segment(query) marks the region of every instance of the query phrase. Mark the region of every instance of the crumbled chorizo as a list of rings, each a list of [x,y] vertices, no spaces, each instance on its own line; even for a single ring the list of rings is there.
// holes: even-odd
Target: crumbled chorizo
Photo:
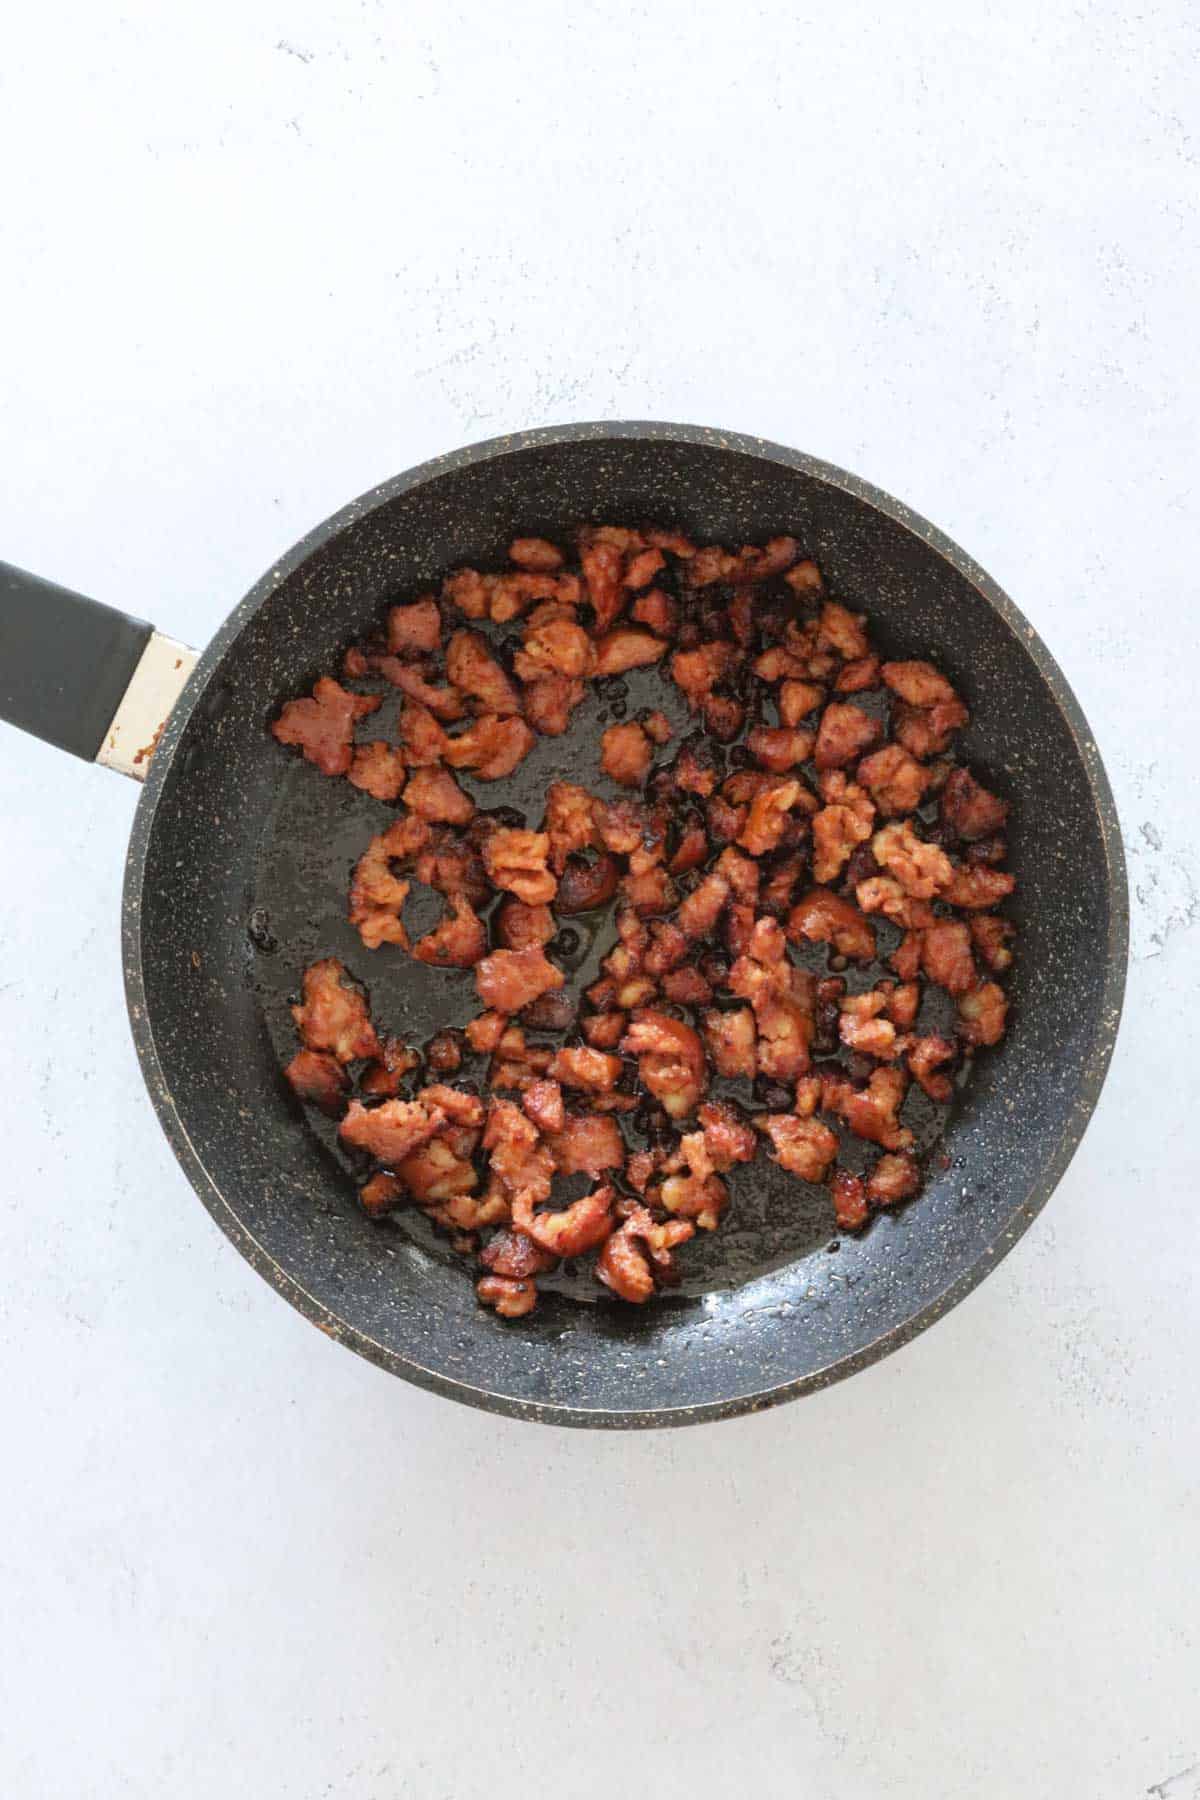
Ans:
[[[405,704],[399,718],[399,731],[408,763],[412,767],[437,765],[441,760],[449,742],[447,735],[429,708],[410,698]]]
[[[475,978],[479,996],[485,1007],[508,1013],[517,1012],[544,993],[560,988],[565,984],[562,972],[547,960],[542,947],[530,947],[520,951],[497,950],[483,957],[475,966]]]
[[[673,1173],[663,1181],[659,1190],[659,1198],[663,1207],[673,1215],[694,1221],[697,1228],[708,1231],[716,1230],[729,1199],[728,1188],[717,1174]]]
[[[995,981],[983,981],[959,1000],[960,1032],[970,1044],[990,1046],[1000,1042],[1005,1031],[1008,1002],[1004,992]]]
[[[581,534],[580,559],[588,598],[593,608],[597,632],[606,632],[625,605],[626,593],[622,581],[622,549],[617,545],[597,540],[591,534]]]
[[[856,761],[877,744],[882,736],[882,727],[879,721],[851,703],[831,702],[822,713],[812,757],[819,770],[841,768]]]
[[[583,682],[560,675],[546,675],[524,685],[523,696],[524,713],[528,723],[538,733],[545,736],[560,736],[568,730],[572,711],[585,699],[586,690]]]
[[[582,1022],[582,1035],[593,1048],[608,1050],[616,1047],[626,1028],[626,1015],[621,1011],[606,1011],[587,1016]]]
[[[967,708],[957,698],[939,703],[927,709],[898,704],[893,713],[893,729],[898,742],[915,757],[922,760],[943,753],[948,747],[954,732],[967,724],[969,720]]]
[[[873,653],[847,662],[834,680],[834,691],[838,693],[856,693],[876,688],[881,684],[880,659]]]
[[[701,882],[680,904],[677,914],[677,925],[687,939],[707,937],[713,932],[730,893],[729,881],[715,868]]]
[[[514,669],[522,681],[531,682],[548,675],[557,675],[572,681],[589,676],[597,666],[597,653],[589,634],[573,618],[555,617],[536,622],[530,620],[521,648],[514,657]]]
[[[843,1044],[853,1051],[887,1060],[896,1052],[896,1026],[890,1019],[882,1016],[888,1003],[888,995],[876,990],[844,998],[840,1005],[839,1035]]]
[[[818,564],[813,559],[805,559],[798,562],[785,574],[784,579],[797,595],[806,597],[823,594],[824,588],[823,578]]]
[[[510,1197],[523,1193],[528,1195],[530,1204],[538,1204],[550,1196],[553,1173],[553,1160],[536,1127],[513,1102],[501,1099],[491,1101],[483,1140],[483,1148],[488,1154],[492,1175]]]
[[[784,728],[797,729],[806,717],[823,704],[826,691],[818,684],[804,679],[788,678],[782,682],[778,696],[778,707],[781,724]]]
[[[656,663],[665,653],[669,645],[646,630],[630,627],[621,627],[607,633],[598,640],[595,647],[595,675],[600,679],[624,673],[631,669]]]
[[[755,1125],[770,1137],[773,1147],[772,1160],[800,1179],[815,1183],[822,1181],[838,1150],[838,1138],[830,1128],[813,1118],[799,1118],[794,1113],[758,1115]]]
[[[419,1065],[420,1059],[415,1051],[394,1036],[383,1040],[378,1059],[371,1062],[361,1077],[359,1085],[362,1092],[375,1097],[396,1097],[399,1093],[405,1077]]]
[[[876,875],[857,883],[855,889],[855,898],[864,914],[881,913],[908,932],[915,932],[934,922],[934,915],[928,902],[912,898],[892,876]]]
[[[327,1052],[304,1049],[296,1054],[284,1069],[284,1076],[299,1099],[332,1117],[339,1115],[345,1102],[348,1081],[338,1060]]]
[[[975,865],[954,867],[949,882],[940,896],[952,905],[970,910],[988,910],[1012,893],[1016,885],[1015,878],[1005,871],[984,865]]]
[[[753,1079],[757,1073],[756,1048],[756,1030],[754,1016],[749,1007],[739,1007],[729,1010],[711,1010],[703,1013],[702,1022],[709,1054],[719,1075],[731,1079],[742,1077]]]
[[[928,978],[956,997],[966,993],[976,982],[976,973],[968,928],[963,922],[938,920],[923,931],[921,947],[921,968]]]
[[[853,613],[837,602],[825,600],[817,622],[817,642],[819,647],[833,650],[848,663],[867,657],[869,651],[869,643],[864,627],[865,615]]]
[[[462,1065],[461,1033],[448,1029],[439,1032],[431,1039],[426,1052],[426,1059],[430,1068],[442,1074],[453,1073]]]
[[[929,900],[947,891],[953,872],[949,859],[937,845],[925,842],[917,837],[908,819],[890,822],[874,834],[871,847],[877,863],[897,881],[906,894],[917,900]]]
[[[493,885],[511,892],[529,907],[549,905],[556,895],[558,883],[547,866],[550,844],[549,834],[520,829],[501,829],[492,832],[483,846],[484,866]]]
[[[619,885],[627,903],[638,913],[646,917],[666,913],[675,903],[676,889],[660,859],[661,852],[635,851],[630,856],[629,871]]]
[[[799,802],[802,792],[802,784],[793,778],[780,777],[764,783],[753,797],[746,822],[737,839],[738,843],[752,855],[760,856],[776,848],[784,835],[790,809]]]
[[[395,1175],[382,1171],[376,1171],[359,1190],[359,1201],[369,1218],[381,1217],[406,1201],[409,1196],[405,1184]]]
[[[521,703],[515,686],[505,671],[492,655],[486,639],[477,631],[461,629],[452,634],[446,653],[446,671],[449,682],[463,693],[479,701],[484,712],[501,716],[521,711]]]
[[[534,1081],[546,1075],[552,1058],[552,1052],[544,1048],[527,1045],[524,1030],[510,1023],[500,1036],[488,1077],[488,1086],[493,1089],[514,1089],[525,1092]]]
[[[894,1065],[885,1065],[874,1069],[864,1090],[855,1089],[848,1082],[835,1080],[833,1090],[823,1103],[841,1116],[854,1134],[891,1150],[908,1149],[914,1141],[912,1131],[899,1124],[897,1115],[907,1089],[907,1075]]]
[[[875,955],[875,933],[869,921],[855,905],[825,888],[813,887],[804,894],[788,916],[785,933],[793,941],[827,942],[832,944],[836,953],[857,961],[868,961]]]
[[[879,1158],[867,1179],[866,1192],[869,1200],[879,1207],[888,1207],[913,1196],[918,1192],[921,1184],[920,1171],[914,1158],[908,1153],[887,1153]]]
[[[352,983],[342,963],[336,957],[316,961],[303,972],[303,1000],[290,1008],[303,1045],[310,1050],[331,1052],[339,1063],[377,1056],[380,1050],[379,1040],[371,1020],[366,995]]]
[[[537,1301],[537,1286],[531,1279],[512,1279],[489,1273],[476,1283],[476,1294],[482,1304],[493,1308],[500,1317],[511,1320],[526,1316],[533,1311]]]
[[[375,798],[387,802],[394,801],[399,797],[405,783],[406,765],[402,752],[395,746],[380,739],[355,747],[347,777],[351,784]]]
[[[870,838],[875,816],[875,807],[862,789],[856,783],[848,783],[839,771],[835,771],[822,782],[822,791],[827,803],[812,819],[813,873],[816,883],[825,884],[835,880],[856,847]]]
[[[511,542],[508,548],[509,560],[522,569],[553,573],[562,567],[564,560],[562,552],[550,541],[539,537],[518,537]]]
[[[737,1111],[729,1102],[703,1102],[698,1109],[698,1117],[702,1128],[707,1155],[714,1170],[722,1173],[736,1163],[753,1162],[757,1147],[753,1129],[740,1117]]]
[[[1004,829],[1009,810],[1009,804],[979,784],[966,768],[958,767],[950,772],[941,793],[939,804],[939,814],[942,824],[959,839],[970,842],[990,837]]]
[[[549,839],[549,865],[556,874],[561,875],[569,855],[595,846],[597,839],[597,824],[592,797],[583,787],[565,781],[556,781],[549,784],[543,828]],[[640,842],[640,830],[634,840]]]
[[[601,767],[604,774],[621,785],[638,788],[644,781],[653,761],[653,749],[649,738],[639,723],[630,722],[612,725],[603,732],[601,740]]]
[[[396,1166],[412,1151],[429,1140],[446,1122],[446,1115],[438,1106],[427,1107],[419,1102],[391,1098],[369,1111],[359,1100],[352,1100],[337,1133],[348,1144],[367,1151],[383,1163]]]
[[[464,895],[450,894],[449,911],[438,925],[412,946],[412,954],[417,960],[442,967],[468,968],[476,965],[487,949],[487,930]]]
[[[437,686],[428,680],[425,666],[418,663],[407,663],[394,656],[386,655],[373,658],[372,665],[415,704],[424,707],[435,719],[444,723],[456,722],[464,716],[466,708],[461,695],[454,688]]]
[[[527,1116],[540,1132],[549,1133],[562,1131],[565,1117],[562,1089],[559,1082],[546,1076],[532,1079],[522,1093],[521,1105]]]
[[[547,944],[555,934],[556,925],[549,907],[544,904],[528,904],[514,897],[505,900],[497,910],[494,921],[495,933],[500,945],[505,948],[515,950]]]
[[[487,876],[481,856],[471,843],[443,827],[433,831],[426,846],[417,853],[414,869],[417,880],[446,895],[461,894],[477,909],[492,897],[492,888]]]
[[[761,767],[773,773],[782,774],[807,760],[813,749],[815,735],[810,731],[785,727],[771,728],[759,726],[749,732],[746,747]]]
[[[606,1094],[613,1089],[622,1072],[620,1057],[586,1046],[560,1048],[551,1063],[549,1073],[552,1078],[565,1086]]]
[[[495,1051],[509,1023],[505,1014],[498,1011],[487,1011],[468,1022],[464,1030],[471,1049],[478,1054],[488,1054]]]
[[[560,1211],[535,1212],[528,1193],[519,1193],[514,1198],[512,1208],[514,1225],[542,1248],[559,1257],[574,1257],[592,1249],[610,1235],[616,1223],[612,1210],[613,1190],[610,1186],[602,1185]]]
[[[865,1224],[869,1215],[864,1183],[861,1177],[845,1169],[839,1168],[834,1175],[832,1189],[836,1224],[843,1230],[856,1231]]]
[[[678,626],[679,609],[677,603],[660,588],[652,588],[637,597],[630,609],[630,615],[634,623],[643,626],[658,640],[668,640],[674,637]]]
[[[974,913],[969,920],[969,928],[975,949],[988,969],[994,973],[1001,972],[1011,966],[1013,955],[1011,944],[1015,934],[1015,927],[1010,921],[988,913]]]
[[[957,1054],[956,1046],[948,1039],[938,1034],[928,1034],[917,1037],[910,1042],[905,1053],[905,1061],[910,1073],[931,1100],[939,1104],[945,1104],[950,1100],[953,1090],[952,1078],[942,1071],[945,1065],[953,1061]]]
[[[717,683],[730,673],[738,661],[738,654],[730,644],[714,640],[691,649],[677,651],[671,658],[670,671],[673,680],[684,693],[693,711],[700,706],[705,696],[710,693]]]
[[[522,718],[485,715],[455,738],[446,740],[443,751],[444,760],[453,767],[471,769],[480,780],[497,780],[511,774],[533,747],[536,737]]]
[[[430,594],[415,602],[390,607],[387,616],[387,648],[391,654],[418,656],[431,655],[439,649],[441,641],[441,617],[437,602]]]
[[[587,1173],[596,1175],[607,1169],[620,1169],[625,1161],[625,1147],[616,1121],[612,1116],[572,1114],[567,1113],[562,1130],[548,1135],[546,1140],[556,1169],[562,1174]]]
[[[858,766],[857,781],[869,791],[882,814],[893,817],[913,812],[919,804],[929,780],[928,771],[899,745],[891,744],[864,758]]]
[[[705,1058],[703,1046],[696,1032],[689,1026],[662,1013],[651,1010],[636,1011],[620,1048],[624,1054],[638,1057],[642,1083],[672,1119],[682,1118],[693,1110],[703,1091],[705,1080]]]
[[[443,822],[458,825],[468,823],[475,813],[474,802],[464,793],[451,773],[447,769],[422,767],[412,774],[404,791],[405,803],[413,813],[429,822]]]
[[[350,693],[331,677],[323,676],[314,685],[311,697],[287,702],[271,726],[272,735],[282,744],[299,748],[305,758],[323,774],[331,776],[346,774],[352,763],[352,738],[355,721],[374,712],[382,704],[379,696],[363,696]]]
[[[927,661],[910,660],[886,662],[882,664],[881,672],[886,685],[907,704],[923,708],[927,708],[939,703],[949,703],[957,698],[953,687],[939,671]]]

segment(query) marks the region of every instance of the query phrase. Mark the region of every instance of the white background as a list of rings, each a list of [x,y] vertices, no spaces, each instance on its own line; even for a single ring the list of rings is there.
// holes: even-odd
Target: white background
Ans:
[[[194,1200],[150,1113],[123,1018],[117,939],[120,875],[135,788],[0,730],[0,1143],[3,1153],[0,1791],[6,1798],[392,1797],[806,1795],[821,1800],[1193,1800],[1200,1792],[1197,1161],[1197,296],[1200,177],[1196,9],[1175,4],[920,4],[361,0],[67,0],[13,11],[0,64],[0,555],[143,615],[198,645],[279,551],[346,499],[415,461],[482,435],[571,418],[665,417],[740,428],[812,450],[896,492],[966,545],[1024,607],[1065,667],[1100,737],[1121,810],[1135,892],[1131,989],[1112,1075],[1091,1131],[1047,1213],[986,1285],[926,1337],[844,1386],[771,1414],[670,1435],[573,1434],[483,1416],[409,1388],[327,1342],[253,1276]]]

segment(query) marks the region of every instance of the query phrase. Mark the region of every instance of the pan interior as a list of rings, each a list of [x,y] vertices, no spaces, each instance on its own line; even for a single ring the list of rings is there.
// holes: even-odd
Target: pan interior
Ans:
[[[958,567],[911,524],[787,452],[754,453],[699,433],[688,441],[653,434],[578,434],[449,461],[412,486],[402,477],[313,536],[241,608],[240,630],[216,656],[151,788],[137,949],[151,1036],[166,1088],[155,1097],[203,1171],[200,1191],[241,1245],[286,1292],[388,1366],[511,1410],[635,1420],[652,1413],[733,1410],[755,1395],[825,1379],[938,1305],[1037,1210],[1039,1174],[1068,1150],[1091,1103],[1105,1034],[1113,878],[1086,748],[1023,639],[984,598],[969,565]],[[281,753],[265,729],[280,698],[305,690],[393,599],[414,597],[457,562],[497,567],[516,532],[561,536],[584,519],[677,523],[701,541],[756,542],[790,530],[821,563],[834,594],[870,614],[871,632],[891,655],[930,655],[972,707],[961,755],[1014,802],[1013,858],[1020,953],[1011,986],[1014,1028],[1001,1053],[981,1058],[945,1141],[947,1161],[917,1203],[832,1251],[829,1200],[757,1162],[736,1185],[723,1229],[691,1247],[684,1290],[639,1312],[608,1301],[581,1306],[568,1281],[514,1329],[475,1307],[464,1265],[407,1213],[380,1229],[361,1217],[331,1135],[300,1115],[278,1073],[295,1045],[287,1005],[309,960],[333,953],[368,984],[378,1020],[413,1042],[478,1010],[471,977],[427,969],[389,948],[368,954],[344,920],[349,867],[391,810]],[[560,774],[595,787],[603,696],[591,696],[567,740],[543,740],[501,794],[481,783],[475,797],[538,814],[546,785]],[[630,708],[671,698],[653,673],[630,681]]]

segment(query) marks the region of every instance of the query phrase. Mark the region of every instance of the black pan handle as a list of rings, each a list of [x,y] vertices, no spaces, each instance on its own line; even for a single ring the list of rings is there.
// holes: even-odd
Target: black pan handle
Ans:
[[[194,652],[157,632],[145,622],[0,561],[0,719],[75,755],[143,778],[158,735],[195,661]]]

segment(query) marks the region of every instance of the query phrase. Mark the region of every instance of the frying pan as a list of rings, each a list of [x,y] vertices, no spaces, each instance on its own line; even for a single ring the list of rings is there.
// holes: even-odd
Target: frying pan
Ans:
[[[817,1389],[868,1364],[934,1322],[992,1270],[1048,1199],[1077,1146],[1104,1080],[1117,1029],[1125,978],[1128,900],[1118,821],[1094,739],[1060,670],[1019,610],[959,548],[904,506],[846,472],[771,443],[697,427],[602,422],[541,430],[475,445],[401,474],[337,513],[281,558],[236,608],[199,659],[141,623],[15,570],[0,567],[0,716],[81,755],[145,776],[128,853],[123,909],[125,978],[131,1025],[149,1092],[175,1153],[204,1204],[252,1266],[323,1331],[394,1373],[450,1397],[516,1416],[579,1426],[652,1427],[734,1415]],[[891,656],[933,656],[971,706],[962,755],[1014,803],[1014,915],[1019,932],[1010,1035],[999,1051],[979,1059],[921,1199],[852,1238],[833,1239],[828,1200],[767,1176],[760,1158],[682,1292],[636,1310],[564,1282],[529,1318],[507,1325],[475,1305],[465,1268],[408,1212],[380,1226],[362,1217],[329,1135],[300,1114],[279,1073],[294,1044],[286,1007],[307,961],[333,953],[368,984],[376,1019],[413,1042],[475,1011],[470,976],[423,968],[390,947],[369,955],[344,920],[348,869],[387,809],[282,752],[265,729],[281,698],[304,692],[396,597],[414,597],[454,565],[496,566],[516,533],[562,536],[584,520],[678,524],[700,541],[759,542],[786,530],[820,561],[833,593],[868,611],[873,632]],[[594,696],[568,738],[541,740],[502,799],[535,811],[556,775],[594,781],[603,710]]]

